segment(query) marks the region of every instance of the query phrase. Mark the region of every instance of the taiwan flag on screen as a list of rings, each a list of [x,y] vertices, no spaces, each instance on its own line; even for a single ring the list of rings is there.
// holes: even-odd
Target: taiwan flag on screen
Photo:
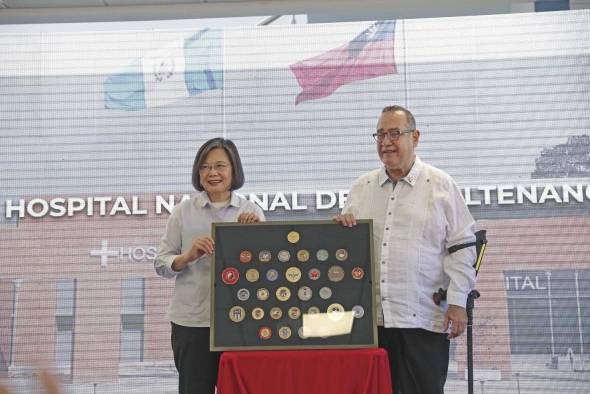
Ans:
[[[342,46],[335,48],[317,56],[303,60],[290,66],[302,90],[296,97],[296,104],[308,100],[318,99],[329,96],[341,86],[359,80],[363,80],[397,72],[394,57],[394,43],[395,21],[378,21],[363,31],[351,41]]]

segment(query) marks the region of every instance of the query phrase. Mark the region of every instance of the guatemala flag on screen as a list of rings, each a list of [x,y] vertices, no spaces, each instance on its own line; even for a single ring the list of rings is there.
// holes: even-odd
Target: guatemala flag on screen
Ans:
[[[104,82],[105,108],[136,111],[152,107],[165,105],[183,98],[197,95],[206,91],[223,88],[223,31],[218,29],[207,29],[202,30],[185,40],[174,43],[166,48],[148,53],[130,64],[123,70],[106,78]]]

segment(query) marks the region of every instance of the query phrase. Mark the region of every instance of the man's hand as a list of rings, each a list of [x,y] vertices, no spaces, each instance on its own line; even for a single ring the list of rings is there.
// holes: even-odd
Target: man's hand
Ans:
[[[448,338],[451,339],[459,336],[465,331],[467,324],[467,313],[465,308],[455,305],[450,304],[447,311],[445,315],[443,326],[444,331],[448,331],[450,327],[450,331],[448,333]]]
[[[255,213],[249,212],[244,212],[239,215],[238,220],[237,218],[238,223],[246,223],[244,224],[259,222],[259,218],[258,217]]]
[[[353,214],[341,214],[333,216],[333,219],[335,222],[340,223],[344,226],[348,227],[352,227],[356,225],[356,220]]]

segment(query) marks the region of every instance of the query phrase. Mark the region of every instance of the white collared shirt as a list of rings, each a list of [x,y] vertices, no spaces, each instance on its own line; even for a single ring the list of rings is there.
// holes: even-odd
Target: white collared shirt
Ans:
[[[183,326],[194,327],[210,327],[210,284],[211,256],[206,254],[188,265],[185,269],[179,272],[172,270],[172,263],[176,257],[190,249],[193,239],[198,236],[211,235],[211,223],[216,222],[235,222],[240,214],[246,212],[256,213],[260,221],[266,220],[262,211],[257,205],[232,192],[229,204],[223,207],[217,208],[213,206],[206,192],[200,192],[188,200],[183,201],[175,207],[168,221],[165,233],[160,242],[154,265],[157,274],[166,278],[175,278],[175,285],[173,297],[168,310],[168,317],[170,321]]]
[[[358,219],[373,219],[378,324],[382,324],[386,327],[421,328],[435,332],[443,332],[443,324],[446,302],[438,306],[432,301],[432,294],[440,288],[447,289],[447,303],[465,307],[468,294],[475,286],[475,271],[472,266],[475,260],[475,247],[464,248],[452,254],[447,253],[449,247],[474,241],[475,222],[466,205],[457,186],[448,174],[417,159],[408,175],[394,185],[388,177],[384,168],[378,169],[361,176],[353,185],[342,213],[351,213]]]

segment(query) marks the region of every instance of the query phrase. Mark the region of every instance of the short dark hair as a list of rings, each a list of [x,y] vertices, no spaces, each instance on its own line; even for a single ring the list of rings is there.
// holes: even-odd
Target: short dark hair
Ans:
[[[415,131],[416,127],[416,124],[415,119],[412,113],[407,109],[401,106],[397,105],[393,105],[391,106],[387,106],[383,108],[382,113],[391,112],[395,112],[400,111],[404,113],[410,129]]]
[[[245,179],[240,157],[236,146],[231,140],[222,138],[213,138],[204,143],[200,148],[196,155],[193,166],[192,173],[192,184],[195,189],[202,192],[204,189],[200,182],[200,174],[199,169],[205,160],[208,154],[214,149],[220,148],[225,150],[230,160],[232,169],[232,182],[229,190],[236,190],[242,187],[245,181]]]

